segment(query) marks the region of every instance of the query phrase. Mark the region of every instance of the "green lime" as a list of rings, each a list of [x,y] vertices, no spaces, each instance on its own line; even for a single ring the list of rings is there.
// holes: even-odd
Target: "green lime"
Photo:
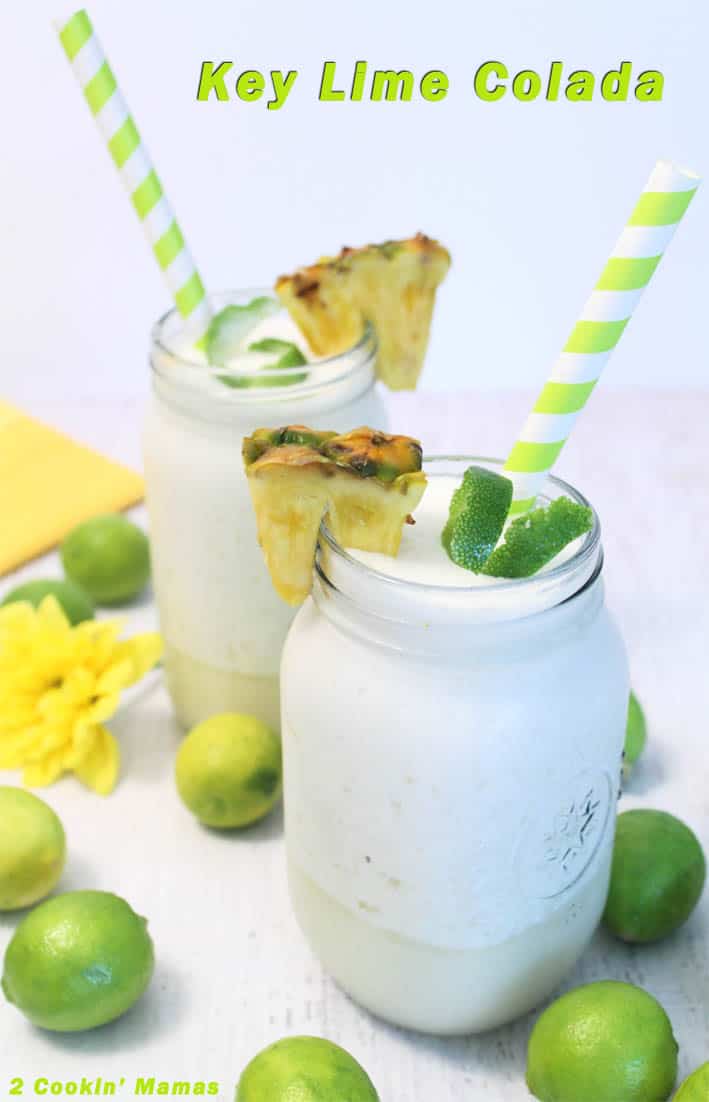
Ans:
[[[512,500],[513,484],[508,478],[482,467],[472,466],[465,471],[461,485],[454,492],[451,499],[448,518],[441,537],[444,548],[453,562],[462,567],[476,573],[480,572],[494,549],[502,533]]]
[[[369,1077],[359,1063],[345,1050],[329,1041],[318,1037],[297,1036],[283,1039],[262,1050],[249,1064],[242,1074],[237,1087],[235,1102],[379,1102],[379,1097]]]
[[[626,781],[629,777],[633,767],[643,751],[646,741],[646,722],[643,710],[635,693],[631,691],[629,699],[624,750],[623,755],[623,775]]]
[[[481,570],[483,574],[505,578],[521,578],[533,575],[554,558],[571,542],[592,528],[593,518],[591,509],[583,506],[565,497],[560,497],[552,502],[549,506],[535,509],[515,519],[507,529],[504,543],[494,550]]]
[[[94,517],[82,523],[66,536],[61,546],[61,560],[68,578],[85,589],[97,604],[116,605],[131,600],[144,589],[150,574],[150,559],[148,539],[143,531],[121,514],[108,514]]]
[[[529,1090],[541,1102],[666,1102],[676,1081],[678,1048],[669,1019],[660,1004],[644,990],[626,983],[605,981],[576,988],[555,1001],[537,1020],[529,1040],[526,1079]]]
[[[603,919],[613,934],[625,941],[642,943],[656,940],[671,934],[688,919],[702,894],[706,873],[706,864],[701,845],[692,831],[680,820],[665,812],[647,809],[639,809],[622,812],[617,821],[609,892]]]
[[[5,996],[36,1026],[56,1032],[74,1032],[95,1028],[115,1019],[128,1010],[144,992],[151,979],[154,963],[153,947],[145,919],[135,914],[127,902],[112,893],[96,891],[77,891],[56,896],[31,911],[18,927],[6,950],[2,986]]]
[[[674,1102],[706,1102],[709,1098],[709,1061],[699,1068],[693,1073],[683,1082],[674,1098]]]
[[[58,883],[64,867],[66,854],[65,834],[61,822],[53,810],[42,800],[21,788],[0,785],[0,911],[11,911],[32,905],[50,893]]]
[[[21,584],[9,592],[0,603],[0,606],[16,602],[25,601],[37,607],[46,595],[53,595],[61,606],[71,624],[75,625],[94,618],[95,610],[92,602],[87,593],[78,585],[69,580],[38,579]]]
[[[212,717],[195,727],[184,739],[176,757],[176,782],[181,799],[204,825],[223,829],[246,826],[259,820],[271,810],[280,796],[282,780],[281,745],[278,736],[260,720],[249,715],[225,714]]]

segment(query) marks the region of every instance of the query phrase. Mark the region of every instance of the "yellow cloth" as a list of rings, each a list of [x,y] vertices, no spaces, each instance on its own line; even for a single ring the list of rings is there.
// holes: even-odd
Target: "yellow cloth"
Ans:
[[[121,510],[142,500],[144,493],[143,479],[136,473],[111,461],[24,414],[10,404],[0,401],[0,576],[55,546],[78,523],[98,513]]]

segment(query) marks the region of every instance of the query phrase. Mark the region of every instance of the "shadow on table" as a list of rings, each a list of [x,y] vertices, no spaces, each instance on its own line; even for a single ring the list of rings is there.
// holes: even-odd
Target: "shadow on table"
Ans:
[[[666,751],[664,746],[653,740],[647,747],[633,767],[630,777],[623,785],[623,794],[632,797],[651,796],[656,788],[669,778],[668,761],[671,757]],[[619,808],[619,812],[626,810],[622,802]]]
[[[464,1077],[466,1073],[475,1073],[477,1082],[480,1076],[489,1077],[490,1081],[523,1082],[525,1072],[526,1042],[537,1013],[533,1012],[510,1025],[471,1036],[453,1037],[437,1037],[413,1031],[401,1029],[383,1022],[359,1008],[361,1013],[370,1020],[373,1028],[393,1038],[398,1038],[431,1060],[459,1070]]]
[[[147,675],[144,682],[138,684],[126,698],[110,727],[121,747],[121,773],[123,777],[150,783],[160,780],[174,770],[174,761],[182,732],[173,716],[171,708],[165,708],[166,693],[162,672],[157,670]]]
[[[183,1020],[189,1009],[189,999],[183,978],[163,962],[158,961],[149,989],[134,1007],[120,1018],[99,1028],[81,1033],[57,1033],[41,1030],[34,1030],[44,1043],[70,1053],[98,1053],[133,1052],[140,1049],[147,1041],[153,1046],[157,1038],[172,1031]]]
[[[630,946],[613,937],[602,927],[597,930],[589,948],[562,985],[534,1010],[510,1025],[468,1037],[436,1037],[397,1028],[378,1019],[344,996],[370,1024],[373,1030],[403,1042],[432,1060],[458,1069],[464,1078],[466,1073],[489,1077],[490,1083],[524,1083],[527,1044],[533,1025],[545,1007],[571,988],[603,980],[615,980],[640,986],[659,1000],[669,1016],[680,1047],[680,1079],[707,1058],[702,1045],[706,997],[706,943],[709,936],[709,901],[707,897],[682,928],[663,941],[646,946]]]
[[[11,911],[0,911],[0,932],[7,931],[9,937],[15,929],[35,907],[65,892],[80,890],[91,888],[95,879],[94,866],[81,856],[70,852],[67,858],[67,863],[59,882],[54,890],[47,896],[24,908]]]

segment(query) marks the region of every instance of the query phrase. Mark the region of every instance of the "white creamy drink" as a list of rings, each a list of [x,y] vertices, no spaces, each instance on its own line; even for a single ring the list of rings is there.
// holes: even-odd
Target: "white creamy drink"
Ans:
[[[449,561],[440,541],[451,495],[471,460],[424,463],[430,482],[411,527],[405,527],[398,559],[362,552],[345,553],[326,533],[322,536],[312,597],[302,607],[288,635],[282,662],[282,727],[284,746],[286,827],[291,892],[297,918],[316,955],[345,990],[371,1011],[397,1024],[432,1033],[467,1033],[493,1027],[527,1012],[550,993],[587,945],[602,913],[607,890],[629,687],[624,647],[603,603],[602,554],[598,524],[535,577],[512,581],[472,575]],[[549,479],[548,495],[583,499],[563,483]]]
[[[242,438],[258,427],[301,423],[344,431],[362,423],[385,427],[385,410],[374,380],[375,341],[370,330],[350,352],[315,363],[294,325],[283,311],[261,321],[248,335],[249,343],[271,338],[298,344],[309,362],[305,367],[269,373],[262,367],[269,357],[256,355],[236,356],[226,372],[209,367],[205,355],[194,349],[174,311],[154,327],[151,355],[153,392],[144,435],[144,453],[154,581],[165,648],[165,671],[178,718],[187,728],[217,712],[234,711],[255,714],[277,728],[279,722],[278,675],[281,648],[294,612],[274,593],[257,541],[255,524],[241,457]],[[229,303],[249,303],[260,291],[218,297],[213,303],[215,312]],[[218,376],[229,376],[228,386]]]

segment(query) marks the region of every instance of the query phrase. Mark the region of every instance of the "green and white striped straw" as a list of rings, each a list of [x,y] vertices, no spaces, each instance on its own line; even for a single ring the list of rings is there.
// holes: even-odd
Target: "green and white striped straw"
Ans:
[[[81,9],[67,19],[54,21],[60,40],[84,94],[88,106],[108,146],[109,151],[143,227],[180,315],[184,318],[195,341],[201,340],[209,322],[210,312],[203,283],[138,130],[86,11]]]
[[[546,383],[540,394],[506,463],[505,470],[515,485],[511,513],[523,513],[532,507],[567,439],[576,419],[584,407],[607,361],[620,339],[645,288],[648,284],[694,195],[700,182],[697,174],[660,160],[653,170],[637,204]]]

